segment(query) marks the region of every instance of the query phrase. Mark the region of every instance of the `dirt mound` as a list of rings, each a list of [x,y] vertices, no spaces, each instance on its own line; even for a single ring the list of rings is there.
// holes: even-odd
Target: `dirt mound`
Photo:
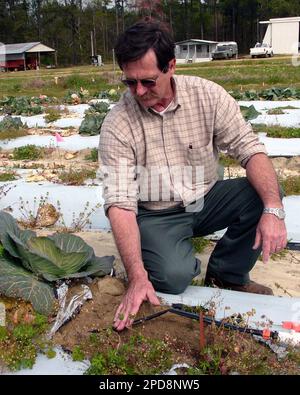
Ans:
[[[78,314],[58,331],[54,338],[54,342],[60,345],[65,349],[71,351],[76,345],[80,345],[89,357],[89,348],[87,344],[92,333],[104,333],[107,329],[111,329],[115,312],[120,303],[125,290],[125,286],[123,281],[110,277],[106,277],[99,280],[95,280],[89,285],[92,291],[93,299],[85,303]],[[196,351],[198,347],[199,329],[199,324],[195,321],[169,313],[118,333],[114,331],[112,337],[118,338],[118,342],[127,342],[131,335],[138,334],[147,338],[152,337],[163,340],[169,339],[172,343],[176,344],[177,351],[180,356],[183,350],[185,355],[184,359],[190,361],[192,356]],[[148,303],[144,303],[139,312],[137,318],[142,318],[161,310],[164,310],[168,306],[162,306],[154,307]],[[71,296],[75,293],[77,286],[72,288]]]

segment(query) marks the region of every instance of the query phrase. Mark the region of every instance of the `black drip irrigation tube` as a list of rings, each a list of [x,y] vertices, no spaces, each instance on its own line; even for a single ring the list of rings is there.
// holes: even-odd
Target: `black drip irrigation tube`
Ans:
[[[247,333],[264,338],[266,337],[274,339],[274,340],[278,338],[278,332],[274,331],[267,331],[267,336],[265,330],[254,329],[252,328],[239,326],[234,324],[231,324],[222,320],[216,320],[210,317],[203,316],[203,321],[208,324],[214,324],[218,327],[222,326],[227,329],[235,330],[242,333]],[[169,312],[181,316],[195,320],[199,321],[199,316],[198,314],[185,311],[182,304],[172,304],[172,307],[142,318],[138,319],[133,322],[133,325],[137,325],[150,320],[156,318]]]
[[[298,242],[288,242],[287,245],[287,249],[290,250],[296,251],[300,251],[300,243]]]

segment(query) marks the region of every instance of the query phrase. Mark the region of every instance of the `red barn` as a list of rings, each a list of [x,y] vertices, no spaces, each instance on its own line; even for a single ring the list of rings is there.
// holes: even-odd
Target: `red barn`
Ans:
[[[40,53],[54,53],[55,55],[55,50],[39,42],[33,42],[31,43],[26,43],[12,44],[0,45],[0,69],[3,69],[7,71],[12,70],[17,70],[38,69],[40,65]]]

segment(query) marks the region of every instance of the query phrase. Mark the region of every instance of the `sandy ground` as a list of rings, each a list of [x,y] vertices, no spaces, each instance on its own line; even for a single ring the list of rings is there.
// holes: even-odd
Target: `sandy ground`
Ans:
[[[271,259],[266,265],[261,261],[257,262],[254,268],[251,272],[251,279],[261,283],[272,288],[275,295],[282,296],[287,296],[300,297],[300,251],[284,251],[280,256],[276,256],[276,259]],[[94,248],[95,254],[99,256],[106,255],[115,255],[116,259],[115,264],[117,275],[119,277],[124,278],[125,275],[124,268],[119,255],[111,232],[81,232],[76,234],[81,237],[90,245]],[[197,254],[197,257],[202,261],[201,270],[200,279],[204,278],[206,272],[207,264],[210,254],[214,247],[214,243],[211,243],[201,254]]]

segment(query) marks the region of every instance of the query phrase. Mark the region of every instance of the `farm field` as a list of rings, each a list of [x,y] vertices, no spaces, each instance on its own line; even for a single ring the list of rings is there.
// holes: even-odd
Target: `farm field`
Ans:
[[[197,323],[186,322],[182,317],[164,317],[120,335],[115,334],[111,329],[113,313],[123,295],[125,272],[102,209],[101,163],[99,168],[97,150],[99,138],[98,130],[105,115],[117,100],[123,89],[119,83],[120,72],[114,73],[112,64],[97,69],[91,66],[0,74],[0,209],[17,218],[20,228],[36,231],[39,236],[47,236],[57,231],[77,235],[92,247],[97,257],[114,255],[115,278],[107,277],[81,283],[91,287],[94,299],[85,303],[81,314],[57,331],[47,352],[59,344],[71,352],[75,361],[90,360],[89,374],[153,374],[168,370],[175,363],[185,363],[193,368],[183,370],[184,374],[228,374],[235,371],[231,363],[241,354],[237,348],[227,353],[229,365],[215,355],[211,362],[207,353],[201,354],[208,365],[199,363],[199,338],[195,334]],[[289,57],[277,57],[270,59],[251,59],[214,62],[177,67],[177,73],[200,76],[217,82],[233,94],[242,106],[249,108],[253,105],[256,114],[246,115],[266,147],[286,194],[284,201],[287,211],[288,238],[292,247],[300,244],[300,94],[299,67],[294,67]],[[299,373],[299,350],[290,351],[291,358],[280,364],[272,352],[257,345],[250,337],[245,340],[228,333],[224,328],[219,330],[206,328],[206,340],[211,346],[222,337],[232,346],[236,341],[245,352],[238,362],[238,373],[243,374]],[[290,249],[272,257],[268,265],[258,262],[253,271],[253,279],[272,288],[276,296],[300,298],[300,251]],[[7,307],[9,321],[13,328],[29,322],[34,329],[31,339],[46,330],[44,325],[28,321],[28,314],[35,315],[31,306],[0,297]],[[27,351],[7,357],[1,368],[17,369],[32,367],[38,348],[29,350],[24,334],[22,344]],[[225,152],[221,159],[225,178],[244,176],[244,172]],[[203,249],[196,250],[202,263],[202,273],[198,279],[197,286],[202,282],[209,255],[215,245],[210,240]],[[9,335],[0,335],[0,351],[2,338],[13,350],[14,328]],[[267,364],[249,364],[250,355],[257,352],[257,360],[266,358]],[[71,296],[77,293],[81,282],[77,279],[72,285]],[[153,307],[144,305],[141,316],[154,313]],[[145,357],[142,364],[139,346],[144,352]],[[95,351],[104,346],[102,357]],[[133,356],[130,362],[125,354],[129,352]],[[153,338],[152,333],[157,333],[157,344]],[[113,349],[119,350],[121,354],[113,354]],[[225,348],[225,341],[220,343],[220,348]],[[159,364],[153,367],[160,354]],[[19,122],[10,119],[19,117]],[[6,99],[11,95],[16,99]]]

